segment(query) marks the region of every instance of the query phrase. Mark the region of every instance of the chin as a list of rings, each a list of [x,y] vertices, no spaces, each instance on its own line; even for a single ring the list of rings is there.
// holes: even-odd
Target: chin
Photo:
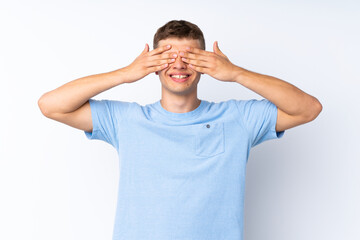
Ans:
[[[164,80],[166,81],[161,81],[162,86],[163,90],[179,95],[187,95],[193,91],[196,91],[198,82],[194,79],[190,79],[183,82],[176,82],[169,77]]]

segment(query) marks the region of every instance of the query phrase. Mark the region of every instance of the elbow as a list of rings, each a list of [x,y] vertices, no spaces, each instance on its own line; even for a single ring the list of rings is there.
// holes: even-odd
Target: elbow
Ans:
[[[307,108],[307,111],[305,119],[306,119],[306,122],[309,122],[315,120],[321,112],[323,108],[323,107],[319,100],[314,97],[312,97],[312,99],[309,104]]]
[[[49,117],[50,114],[46,107],[46,101],[44,97],[44,95],[42,95],[38,100],[38,102],[37,103],[39,108],[41,112],[44,116]]]

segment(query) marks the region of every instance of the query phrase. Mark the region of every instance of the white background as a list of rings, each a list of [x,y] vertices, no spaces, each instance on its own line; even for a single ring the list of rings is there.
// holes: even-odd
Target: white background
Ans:
[[[37,101],[42,94],[75,79],[93,74],[111,71],[129,65],[141,52],[147,42],[152,48],[153,35],[160,26],[173,19],[190,21],[198,25],[204,32],[208,51],[212,51],[212,43],[217,40],[220,48],[235,65],[257,72],[277,77],[291,83],[319,99],[323,106],[323,111],[315,121],[286,131],[282,139],[265,142],[253,149],[247,166],[244,235],[246,240],[263,240],[360,239],[360,182],[359,99],[359,4],[354,1],[237,1],[88,1],[1,1],[0,14],[0,99],[1,109],[0,160],[0,239],[13,240],[17,239],[48,240],[111,239],[115,213],[119,167],[116,150],[105,142],[87,140],[82,131],[44,117],[37,106]],[[145,104],[157,101],[161,95],[160,81],[154,73],[137,82],[119,86],[96,96],[95,99],[114,99]],[[224,83],[203,74],[198,87],[198,98],[216,102],[231,99],[249,99],[262,97],[235,83]]]

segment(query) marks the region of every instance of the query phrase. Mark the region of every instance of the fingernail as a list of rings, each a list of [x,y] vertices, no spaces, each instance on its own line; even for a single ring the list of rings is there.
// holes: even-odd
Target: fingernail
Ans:
[[[180,56],[184,56],[184,52],[180,52]]]
[[[177,57],[177,54],[173,54],[173,57]]]
[[[190,47],[186,47],[186,50],[190,50]]]
[[[171,46],[172,45],[167,45],[167,48],[170,48]]]

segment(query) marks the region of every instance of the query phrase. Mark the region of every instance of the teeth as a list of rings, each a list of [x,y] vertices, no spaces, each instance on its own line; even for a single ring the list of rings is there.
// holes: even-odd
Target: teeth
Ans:
[[[172,75],[171,77],[180,79],[185,78],[189,77],[187,76],[189,75]]]

